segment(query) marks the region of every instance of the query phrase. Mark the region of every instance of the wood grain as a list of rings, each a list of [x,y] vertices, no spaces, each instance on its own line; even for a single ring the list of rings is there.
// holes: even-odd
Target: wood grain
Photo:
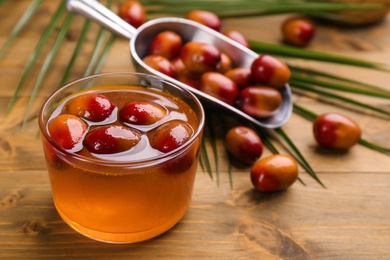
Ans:
[[[234,167],[232,188],[229,182],[229,168],[221,134],[217,135],[218,155],[220,165],[219,182],[215,173],[213,180],[199,167],[191,207],[181,222],[168,232],[152,240],[136,244],[116,245],[97,242],[79,235],[63,222],[54,208],[40,140],[38,136],[37,113],[44,100],[56,88],[71,55],[84,20],[80,17],[76,17],[66,40],[55,59],[33,106],[27,124],[21,129],[29,98],[45,54],[50,46],[46,47],[33,70],[14,107],[8,115],[4,114],[28,58],[52,14],[60,1],[45,1],[33,19],[18,37],[4,58],[0,60],[0,76],[1,80],[0,105],[0,259],[162,259],[390,259],[390,161],[388,155],[381,154],[359,145],[347,152],[336,152],[318,148],[311,134],[311,123],[297,114],[283,127],[319,175],[327,188],[321,188],[301,167],[300,176],[307,186],[298,182],[286,191],[267,194],[256,192],[249,181],[249,167]],[[320,24],[316,37],[309,47],[313,50],[345,55],[390,64],[390,16],[385,21],[374,26],[359,28],[338,28],[332,25]],[[350,110],[306,96],[294,95],[294,101],[318,113],[332,111],[341,112],[355,118],[363,128],[363,138],[390,147],[390,120],[374,116],[367,112]],[[237,29],[251,39],[273,43],[280,43],[279,23],[286,17],[277,15],[258,18],[232,19],[224,21],[224,29]],[[298,60],[296,63],[381,86],[390,90],[390,73]],[[4,44],[12,27],[28,5],[30,0],[6,1],[0,8],[0,47]],[[127,41],[117,38],[101,71],[133,71]],[[90,58],[98,27],[94,25],[88,35],[87,40],[69,81],[82,76]],[[389,100],[359,97],[362,101],[390,110]],[[284,144],[276,142],[277,148],[284,152]],[[265,150],[264,157],[271,151]]]

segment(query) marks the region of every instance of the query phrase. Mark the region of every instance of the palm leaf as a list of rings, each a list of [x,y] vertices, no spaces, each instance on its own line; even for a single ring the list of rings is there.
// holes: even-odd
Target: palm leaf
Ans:
[[[390,94],[383,93],[383,91],[375,91],[367,90],[359,88],[351,87],[331,82],[323,81],[314,78],[310,78],[294,74],[291,77],[290,84],[294,84],[298,85],[302,83],[306,84],[307,85],[314,85],[320,87],[351,93],[363,94],[363,95],[376,97],[381,98],[388,99],[390,98]]]
[[[13,42],[16,37],[28,22],[34,14],[42,2],[42,0],[34,0],[29,6],[23,14],[18,22],[14,27],[11,32],[6,42],[0,51],[0,59],[3,57]],[[0,2],[0,4],[4,4],[4,0]]]
[[[380,71],[390,72],[390,69],[388,64],[379,63],[352,58],[339,55],[330,54],[326,53],[313,51],[296,47],[281,45],[272,44],[250,40],[249,42],[252,50],[260,54],[266,53],[266,54],[286,57],[291,58],[298,58],[317,61],[328,62],[358,67],[371,69],[382,70]]]
[[[161,0],[156,1],[151,0],[142,2],[147,8],[147,12],[151,14],[171,14],[182,15],[194,9],[202,9],[214,12],[222,18],[228,18],[258,16],[292,13],[311,14],[322,14],[325,12],[331,12],[349,10],[376,10],[384,7],[380,4],[372,4],[336,3],[328,3],[308,1],[303,2],[301,1],[275,1],[277,0],[269,1],[231,0],[232,1],[186,1],[185,5],[183,5],[183,1]]]
[[[218,155],[216,138],[215,131],[214,127],[209,127],[208,130],[210,131],[208,131],[211,141],[211,145],[214,157],[215,167],[215,171],[217,179],[217,184],[218,186],[220,182],[219,167],[219,162]],[[212,124],[212,120],[210,116],[206,116],[206,119],[207,125],[211,125]]]
[[[295,157],[301,165],[302,165],[312,178],[314,178],[322,187],[326,188],[324,184],[321,181],[314,170],[312,168],[305,158],[298,149],[293,142],[288,136],[282,129],[283,128],[279,128],[275,129],[275,131],[287,144],[294,153]]]
[[[75,64],[75,62],[77,58],[78,57],[83,45],[86,38],[91,25],[91,21],[89,20],[85,20],[79,39],[77,43],[74,51],[65,71],[64,74],[57,87],[58,88],[64,85],[68,80],[70,76],[70,74]]]
[[[390,111],[387,111],[358,101],[345,97],[325,91],[323,91],[310,85],[303,83],[298,83],[294,84],[294,82],[291,86],[291,87],[296,88],[314,93],[320,95],[318,96],[326,97],[338,100],[363,108],[388,116],[390,116]]]
[[[203,161],[202,155],[200,153],[199,158],[199,164],[203,172],[205,172],[205,167]]]
[[[360,139],[359,142],[362,145],[373,150],[383,153],[383,154],[390,155],[390,148],[388,147],[384,147],[377,144],[375,144],[364,139]]]
[[[233,188],[233,170],[232,155],[226,150],[227,157],[228,163],[228,171],[230,187]],[[222,135],[224,137],[225,137],[228,131],[228,128],[225,120],[223,120],[221,116],[218,113],[217,115],[218,119],[217,121],[221,127]]]
[[[102,68],[107,57],[110,49],[111,49],[112,45],[114,42],[116,38],[117,37],[113,34],[112,33],[107,41],[102,53],[94,71],[94,75],[95,74],[99,72],[100,72],[101,68]]]
[[[262,129],[258,129],[260,137],[261,136],[262,143],[272,152],[270,153],[276,154],[280,154],[280,153],[274,145],[271,140],[268,134]],[[298,176],[298,180],[305,186],[306,186],[305,182],[299,177]],[[293,157],[296,158],[296,157],[293,153]],[[299,152],[298,152],[299,154],[301,153]],[[315,172],[314,175],[316,175]]]
[[[65,10],[65,3],[61,2],[42,35],[38,43],[30,57],[22,73],[21,78],[9,103],[6,110],[6,116],[10,112],[17,99],[18,95],[24,84],[35,63],[36,59],[38,58],[40,53],[42,49],[49,39],[55,28],[57,24]]]
[[[96,43],[93,50],[92,55],[85,72],[84,71],[84,76],[88,76],[92,74],[94,70],[97,65],[96,65],[98,62],[100,54],[101,56],[102,49],[104,45],[105,35],[107,33],[105,29],[102,27],[100,27],[98,33]],[[111,0],[107,2],[107,8],[110,8],[112,2]]]
[[[64,22],[59,33],[55,42],[52,48],[46,57],[42,66],[41,70],[39,74],[36,82],[33,88],[27,108],[27,111],[23,120],[22,125],[22,129],[23,129],[28,120],[29,116],[29,112],[32,108],[33,104],[43,80],[49,69],[50,65],[52,62],[64,39],[69,29],[73,19],[74,15],[69,13],[66,17]]]
[[[84,73],[84,76],[88,76],[91,75],[94,69],[99,58],[99,56],[101,52],[104,45],[105,35],[107,33],[105,29],[104,28],[100,28],[98,33],[96,43],[94,47],[93,52],[87,67]]]
[[[313,121],[317,118],[317,114],[301,106],[296,103],[294,103],[293,106],[294,111],[299,113],[299,114],[304,116],[310,120]]]
[[[380,92],[389,94],[390,96],[390,91],[381,87],[363,82],[342,77],[336,75],[313,69],[299,67],[289,64],[288,65],[293,75],[295,74],[298,75],[306,75],[311,77],[324,78],[327,80],[333,80],[338,82],[342,82],[344,84],[349,84],[359,88],[372,90]]]
[[[228,162],[228,171],[229,179],[230,187],[232,190],[233,186],[233,170],[232,155],[228,153],[227,155],[228,159],[227,158]]]
[[[259,136],[261,136],[262,141],[266,147],[270,150],[270,152],[274,154],[278,154],[280,153],[274,145],[270,139],[269,134],[268,134],[263,130],[260,131],[258,128],[260,132]]]
[[[213,177],[213,173],[211,165],[208,154],[206,144],[205,138],[203,138],[201,142],[200,152],[200,156],[203,167],[204,167],[212,180],[214,179]]]

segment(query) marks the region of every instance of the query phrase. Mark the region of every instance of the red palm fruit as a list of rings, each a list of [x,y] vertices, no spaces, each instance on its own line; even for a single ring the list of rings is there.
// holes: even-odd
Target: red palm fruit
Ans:
[[[228,30],[223,32],[223,34],[229,38],[239,43],[248,48],[250,48],[250,45],[247,39],[240,32],[233,30]]]
[[[238,126],[230,129],[227,133],[225,137],[225,145],[227,149],[235,158],[241,162],[248,164],[252,164],[261,157],[263,150],[263,144],[260,138],[255,131],[248,127],[244,126]]]
[[[187,85],[196,89],[200,89],[201,79],[202,74],[191,71],[187,69],[184,69],[184,70],[177,74],[176,79],[181,82]]]
[[[159,104],[147,102],[136,101],[134,102],[130,102],[124,105],[120,112],[121,119],[127,123],[139,125],[149,125],[154,123],[166,116],[167,113],[165,109],[161,106]]]
[[[204,25],[214,30],[219,31],[221,27],[221,21],[219,17],[214,13],[209,11],[201,10],[194,10],[190,12],[189,12],[186,17],[187,19],[195,21]]]
[[[272,56],[268,55],[261,55],[252,62],[251,69],[252,77],[257,81],[262,84],[270,86],[279,88],[284,86],[290,79],[291,74],[290,70],[286,64],[280,60]]]
[[[361,137],[361,129],[359,125],[353,120],[346,116],[336,113],[326,113],[317,117],[313,124],[313,132],[315,139],[319,145],[326,147],[332,148],[343,149],[348,149],[357,144]]]
[[[256,190],[264,192],[270,192],[282,190],[289,188],[298,178],[298,164],[294,159],[289,156],[283,155],[277,154],[279,155],[272,155],[259,160],[252,166],[250,174],[251,181]]]
[[[173,160],[168,160],[165,164],[163,168],[165,173],[170,174],[185,174],[189,169],[193,167],[197,167],[198,159],[198,150],[192,147],[189,151],[177,157]]]
[[[59,170],[63,170],[66,168],[70,168],[69,163],[65,162],[63,158],[59,156],[63,153],[57,151],[50,142],[46,139],[42,139],[43,149],[46,158],[46,162]],[[77,151],[82,149],[82,145],[80,145],[79,149],[76,150],[72,149],[73,152],[77,152]]]
[[[218,69],[218,73],[219,72],[223,74],[233,68],[233,63],[231,59],[227,54],[223,53],[221,53],[221,60],[220,65]]]
[[[273,115],[279,108],[282,103],[282,96],[278,90],[270,87],[264,86],[251,86],[245,88],[241,90],[237,99],[237,105],[240,110],[249,115],[253,117],[260,118],[265,118]]]
[[[207,72],[202,75],[199,90],[224,102],[228,104],[233,106],[237,97],[238,93],[238,88],[234,82],[227,77],[220,73],[216,72]]]
[[[142,25],[145,21],[145,11],[143,6],[137,1],[125,1],[120,5],[119,12],[119,17],[120,17],[128,23],[134,27],[137,28]]]
[[[165,153],[169,152],[177,148],[182,145],[193,135],[193,131],[190,125],[183,121],[178,120],[174,120],[165,123],[158,128],[155,133],[152,139],[151,143],[153,148]]]
[[[218,48],[210,44],[203,43],[197,42],[188,42],[182,47],[181,51],[180,56],[186,68],[195,72],[202,73],[209,71],[216,71],[220,65],[221,59],[221,54]]]
[[[141,138],[141,134],[137,131],[130,128],[121,126],[113,125],[105,125],[97,128],[89,132],[86,136],[84,140],[84,145],[91,153],[102,154],[111,154],[125,151],[130,149],[135,146],[139,142]]]
[[[171,64],[172,64],[176,75],[177,75],[186,69],[186,68],[183,62],[180,57],[177,57],[172,60],[171,59]]]
[[[249,68],[241,67],[236,67],[238,68],[234,68],[226,72],[224,75],[234,81],[239,89],[242,89],[249,86],[253,83],[253,80],[251,75],[251,71]]]
[[[143,61],[144,63],[155,70],[160,72],[170,77],[174,78],[175,76],[175,70],[171,62],[166,58],[162,56],[158,55],[149,55],[145,57],[144,56]]]
[[[286,42],[293,45],[302,47],[308,45],[314,36],[316,30],[315,26],[312,21],[304,18],[298,17],[293,17],[285,20],[282,24],[281,28],[283,37]]]
[[[83,94],[75,97],[68,102],[65,107],[66,112],[83,118],[89,121],[94,122],[99,122],[103,121],[112,115],[113,111],[116,107],[109,98],[101,94],[93,93],[86,93],[88,94]]]
[[[59,145],[63,148],[69,150],[74,149],[82,140],[87,129],[87,124],[78,117],[74,115],[66,114],[61,114],[48,122],[48,132],[53,141]]]
[[[170,60],[171,60],[179,55],[182,45],[182,40],[181,36],[176,33],[172,31],[163,31],[156,36],[151,43],[149,47],[149,55],[160,55]]]

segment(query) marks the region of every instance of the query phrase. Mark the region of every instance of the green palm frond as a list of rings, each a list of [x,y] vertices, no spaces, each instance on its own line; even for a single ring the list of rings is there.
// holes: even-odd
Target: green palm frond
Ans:
[[[98,62],[97,63],[96,67],[93,73],[96,74],[100,72],[108,55],[109,51],[111,48],[116,38],[117,37],[113,34],[111,34],[109,38],[106,43],[106,44],[103,49],[103,51],[100,57]]]
[[[80,36],[70,60],[67,66],[63,76],[59,82],[57,86],[57,89],[64,85],[68,80],[70,76],[71,72],[75,65],[76,60],[80,53],[83,45],[87,36],[87,34],[90,29],[91,25],[91,21],[86,19],[82,28]]]
[[[62,43],[69,29],[73,19],[74,15],[72,14],[67,14],[67,15],[55,42],[52,48],[46,57],[42,66],[36,82],[33,88],[27,108],[27,111],[23,120],[22,125],[22,130],[29,118],[29,112],[31,109],[33,105],[35,99],[38,93],[40,87],[49,69],[52,62]]]
[[[362,145],[368,148],[382,153],[388,155],[390,155],[390,148],[388,147],[384,147],[374,143],[368,141],[364,139],[360,139],[359,142]]]
[[[102,52],[106,57],[108,51],[112,44],[115,38],[115,37],[111,36],[111,37],[106,45],[104,45],[105,41],[105,36],[107,32],[104,28],[100,27],[98,32],[95,45],[89,62],[85,72],[84,71],[84,76],[88,76],[95,73],[99,71],[102,64],[98,62],[100,61],[104,62],[104,59],[101,59]],[[110,8],[112,1],[108,1],[107,3],[107,7]]]
[[[286,142],[289,147],[294,154],[299,163],[302,165],[312,178],[316,180],[319,184],[325,188],[325,186],[319,178],[316,173],[312,168],[305,158],[298,149],[293,142],[288,136],[282,129],[283,128],[278,128],[274,131],[284,140],[282,141]]]
[[[327,89],[331,89],[345,92],[350,93],[362,94],[362,95],[375,97],[379,98],[388,99],[390,98],[390,94],[384,93],[383,91],[367,90],[359,88],[344,85],[331,82],[327,81],[319,80],[315,78],[311,78],[302,76],[301,75],[293,74],[291,77],[290,84],[295,85],[304,84],[308,86],[310,85],[312,86],[316,86]]]
[[[331,81],[332,82],[338,82],[343,84],[347,84],[354,87],[362,89],[371,90],[388,94],[390,95],[390,91],[382,87],[351,79],[320,71],[314,69],[298,67],[291,64],[287,64],[292,72],[293,75],[303,75],[308,77],[312,77],[319,78]]]
[[[280,152],[276,148],[272,142],[268,135],[263,133],[261,136],[261,139],[263,143],[271,152],[271,153],[276,154],[280,154]],[[298,176],[298,180],[302,185],[306,186],[306,183],[299,177]],[[318,180],[319,180],[314,171],[313,172],[312,174],[315,175]],[[320,183],[322,187],[323,185],[320,180],[319,183]],[[306,167],[304,166],[306,165],[302,164],[303,167]],[[309,164],[310,170],[311,168]],[[301,153],[299,152],[298,152],[299,154]],[[308,164],[307,161],[306,163]],[[304,160],[304,157],[303,158]]]
[[[390,111],[387,111],[367,104],[356,100],[332,93],[325,91],[319,89],[307,84],[303,83],[298,83],[294,84],[294,83],[290,86],[294,89],[299,89],[313,93],[318,95],[322,97],[325,97],[330,98],[334,100],[338,100],[348,104],[351,104],[357,107],[373,111],[386,116],[390,116]]]
[[[142,3],[147,7],[147,12],[151,14],[169,14],[182,15],[194,9],[202,9],[214,12],[222,18],[228,18],[258,16],[292,13],[310,14],[311,15],[316,14],[320,15],[329,12],[349,10],[377,10],[384,7],[380,4],[369,4],[339,3],[335,3],[308,1],[297,1],[291,0],[279,1],[275,0],[271,1],[234,0],[226,1],[209,1],[205,0],[195,1],[186,1],[185,5],[183,5],[183,1],[167,0],[159,0],[155,1],[151,0],[147,0]]]
[[[42,2],[42,0],[34,0],[28,7],[21,17],[17,24],[14,26],[6,42],[3,46],[0,51],[0,59],[4,56],[7,51],[12,44],[16,37],[21,31],[23,28],[33,16],[38,8]],[[0,5],[4,3],[5,1],[6,0],[1,0]]]
[[[13,95],[10,100],[6,110],[6,116],[10,112],[18,97],[18,95],[29,75],[35,64],[36,60],[37,60],[42,49],[48,41],[61,17],[65,12],[65,3],[61,2],[56,11],[53,15],[48,25],[42,35],[39,41],[34,50],[29,58],[23,71],[19,82],[17,86]]]
[[[215,170],[217,181],[218,186],[220,182],[219,167],[219,163],[217,147],[217,141],[215,130],[213,127],[208,127],[208,132],[211,142],[212,151],[214,156],[213,156],[215,164]],[[210,116],[206,116],[206,124],[209,126],[213,125],[212,124],[212,120]]]
[[[214,179],[213,175],[213,171],[211,165],[210,159],[209,158],[209,154],[207,151],[207,147],[205,138],[203,138],[201,143],[200,152],[200,161],[203,168],[205,172],[206,170],[212,180]],[[205,128],[207,127],[206,125]]]
[[[271,55],[280,56],[286,58],[298,58],[308,60],[320,61],[352,66],[370,69],[380,70],[386,72],[390,72],[390,65],[388,64],[379,63],[352,58],[339,55],[336,55],[323,52],[313,51],[296,47],[266,43],[257,41],[250,40],[251,49],[259,54],[263,54],[265,53]]]
[[[96,65],[96,64],[99,59],[100,53],[101,53],[104,46],[105,36],[105,35],[107,32],[104,28],[100,28],[97,36],[96,41],[91,58],[90,59],[87,67],[84,73],[84,76],[88,76],[92,74]]]

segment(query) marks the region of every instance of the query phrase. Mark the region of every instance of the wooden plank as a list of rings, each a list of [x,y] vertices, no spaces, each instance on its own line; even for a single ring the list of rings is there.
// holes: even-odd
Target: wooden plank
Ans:
[[[64,256],[121,258],[133,256],[173,258],[188,257],[216,257],[220,259],[225,257],[249,259],[260,255],[266,258],[285,257],[300,259],[336,258],[343,255],[352,255],[356,258],[373,258],[389,254],[390,233],[388,189],[390,182],[387,174],[374,174],[375,182],[371,174],[330,173],[323,174],[324,181],[332,184],[327,190],[320,188],[310,181],[307,187],[297,184],[288,191],[270,194],[262,194],[254,191],[247,181],[247,172],[236,172],[235,177],[235,188],[231,191],[225,172],[220,187],[211,182],[207,174],[199,172],[197,176],[192,205],[183,220],[169,232],[152,240],[132,245],[112,245],[93,241],[78,234],[61,221],[52,203],[46,171],[13,171],[0,174],[0,255],[6,259],[15,256],[33,259]]]

